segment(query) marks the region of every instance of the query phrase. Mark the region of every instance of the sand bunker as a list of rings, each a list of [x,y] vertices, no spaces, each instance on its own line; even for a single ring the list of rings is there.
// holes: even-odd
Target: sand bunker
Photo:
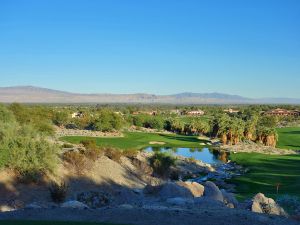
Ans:
[[[164,145],[167,143],[163,142],[155,141],[150,141],[149,144],[154,145]]]

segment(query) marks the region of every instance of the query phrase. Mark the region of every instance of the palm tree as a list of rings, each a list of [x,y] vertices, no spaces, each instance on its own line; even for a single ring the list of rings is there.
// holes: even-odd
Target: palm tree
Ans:
[[[192,119],[191,126],[191,130],[196,133],[199,134],[205,134],[209,132],[210,130],[210,126],[208,122],[208,121],[201,119],[194,119],[193,121]]]
[[[277,132],[275,128],[266,128],[264,132],[264,137],[263,141],[264,145],[273,147],[277,147],[276,146],[278,140],[278,136]]]
[[[235,145],[239,143],[240,141],[244,136],[245,122],[241,119],[234,117],[233,117],[230,122],[230,143]]]
[[[219,136],[221,139],[222,143],[227,144],[228,138],[227,139],[229,128],[230,122],[230,118],[227,114],[223,114],[221,115],[216,117],[214,121],[213,122],[213,129],[217,136]]]
[[[258,122],[258,118],[260,118],[256,115],[252,115],[245,123],[244,137],[248,140],[254,140],[255,130],[256,132],[256,127]]]

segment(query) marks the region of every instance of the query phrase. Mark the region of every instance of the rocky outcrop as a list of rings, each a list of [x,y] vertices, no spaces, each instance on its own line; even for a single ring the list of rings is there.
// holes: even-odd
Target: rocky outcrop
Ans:
[[[163,199],[176,198],[190,198],[199,197],[203,196],[204,190],[204,186],[198,183],[194,182],[185,182],[179,181],[177,182],[168,182],[161,185],[155,186],[147,185],[144,190],[145,195],[146,194],[155,195]]]
[[[284,209],[279,206],[272,198],[269,198],[265,197],[265,195],[261,193],[257,193],[259,194],[255,195],[251,202],[249,207],[252,212],[269,214],[283,216],[287,216],[287,214],[284,210]]]
[[[205,186],[204,192],[204,196],[217,201],[223,202],[224,200],[223,195],[219,188],[212,182],[210,181],[208,181],[204,183],[204,188]]]
[[[190,182],[186,181],[188,182],[176,182],[178,185],[183,187],[187,189],[192,193],[193,197],[199,197],[203,196],[204,190],[204,186],[196,182]]]
[[[110,202],[111,197],[107,194],[102,192],[88,191],[90,192],[83,192],[78,194],[77,196],[77,200],[87,205],[88,207],[93,208],[100,208],[108,205]]]
[[[168,182],[168,183],[163,184],[160,189],[158,194],[161,199],[176,198],[176,197],[187,198],[193,198],[193,194],[188,189],[177,184],[172,182]]]

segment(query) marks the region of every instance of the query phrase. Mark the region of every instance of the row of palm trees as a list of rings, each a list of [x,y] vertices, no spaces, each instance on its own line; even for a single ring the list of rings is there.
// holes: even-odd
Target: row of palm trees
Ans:
[[[274,124],[269,122],[273,119],[254,115],[244,118],[234,117],[224,114],[215,117],[215,118],[212,122],[212,127],[213,127],[212,131],[213,135],[220,137],[222,143],[233,145],[238,144],[242,140],[246,140],[255,141],[265,145],[275,147],[277,142],[278,138],[277,132]]]
[[[174,118],[168,121],[168,130],[177,133],[189,135],[197,135],[202,134],[209,135],[212,137],[219,137],[224,144],[234,145],[238,144],[241,140],[246,140],[258,142],[267,146],[271,146],[275,147],[278,139],[277,132],[275,128],[276,124],[275,118],[262,116],[258,114],[253,113],[253,115],[239,116],[240,115],[231,116],[227,114],[222,113],[214,116],[211,120],[207,120],[202,118],[195,118],[189,121],[184,122],[182,119]]]

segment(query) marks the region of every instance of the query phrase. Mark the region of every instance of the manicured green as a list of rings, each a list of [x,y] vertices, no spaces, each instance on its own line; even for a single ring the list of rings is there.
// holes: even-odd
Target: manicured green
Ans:
[[[62,137],[61,140],[76,144],[80,143],[80,141],[88,139],[95,139],[98,146],[109,146],[124,149],[131,149],[129,148],[141,149],[148,146],[161,146],[163,145],[151,145],[150,142],[162,142],[166,143],[162,146],[172,147],[189,147],[191,148],[204,147],[199,145],[202,141],[197,138],[197,136],[188,136],[172,134],[149,133],[135,132],[126,132],[123,137],[105,137],[101,138],[76,136],[70,136]]]
[[[98,223],[80,222],[74,222],[50,221],[32,221],[16,220],[12,220],[10,221],[6,220],[4,221],[0,221],[0,225],[114,225],[110,223]],[[118,224],[113,224],[116,225]]]
[[[291,127],[287,128],[278,128],[277,130],[279,137],[279,139],[277,145],[278,148],[287,149],[300,150],[300,127]]]
[[[279,190],[278,194],[281,195],[286,194],[300,196],[300,155],[269,155],[254,153],[237,153],[230,156],[231,160],[250,169],[249,172],[243,175],[232,180],[231,182],[235,183],[238,186],[236,186],[238,197],[242,198],[251,197],[255,194],[261,192],[271,197],[276,197],[277,193],[276,189],[276,185],[279,184]]]

